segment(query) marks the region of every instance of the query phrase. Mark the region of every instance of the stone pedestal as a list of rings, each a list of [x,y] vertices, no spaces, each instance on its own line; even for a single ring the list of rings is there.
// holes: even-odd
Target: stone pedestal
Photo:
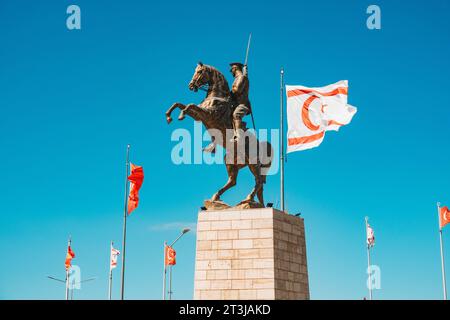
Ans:
[[[304,225],[303,218],[292,216],[272,208],[240,210],[232,209],[217,211],[200,211],[198,217],[194,293],[194,299],[198,300],[217,299],[215,300],[277,299],[286,300],[309,299],[309,290]]]

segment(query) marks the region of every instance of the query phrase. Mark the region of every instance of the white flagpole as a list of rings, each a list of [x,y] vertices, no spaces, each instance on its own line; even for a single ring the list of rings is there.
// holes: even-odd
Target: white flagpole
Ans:
[[[173,265],[170,265],[169,268],[169,300],[172,300],[172,273]]]
[[[113,241],[111,241],[110,248],[110,258],[109,265],[110,263],[109,278],[109,285],[108,294],[109,300],[112,300],[112,272],[111,261],[111,257],[113,246]]]
[[[164,265],[163,272],[163,300],[166,300],[166,269],[167,271],[166,264],[166,246],[167,244],[165,240],[164,243],[164,257],[163,261]]]
[[[284,102],[283,104],[284,98],[284,70],[285,69],[281,68],[280,73],[280,193],[281,211],[285,212],[284,189]]]
[[[440,245],[441,262],[442,274],[443,290],[444,296],[444,300],[447,300],[447,292],[446,283],[445,264],[444,258],[443,239],[442,228],[440,224],[440,204],[438,201],[437,205],[439,222]]]
[[[69,300],[69,273],[67,269],[66,272],[66,276],[65,281],[66,279],[65,283],[66,281],[65,290],[65,300]]]
[[[128,188],[129,182],[128,184],[129,166],[129,158],[130,146],[128,143],[127,147],[126,164],[125,186],[125,190],[124,211],[123,236],[122,249],[122,264],[121,285],[121,300],[124,300],[124,287],[125,267],[125,260],[126,238],[126,225],[128,212]]]
[[[66,268],[66,281],[65,300],[69,300],[69,268]],[[71,245],[71,236],[69,236],[68,245],[68,249]]]
[[[370,246],[367,240],[368,240],[368,217],[365,217],[366,235],[367,254],[368,262],[368,276],[369,274],[368,282],[369,296],[369,300],[372,300],[373,296],[372,295],[372,288],[371,271],[371,267],[370,250]]]

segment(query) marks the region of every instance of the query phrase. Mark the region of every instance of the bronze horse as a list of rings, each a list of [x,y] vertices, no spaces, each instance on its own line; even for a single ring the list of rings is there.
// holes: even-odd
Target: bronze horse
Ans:
[[[228,143],[229,131],[233,132],[232,112],[234,107],[232,103],[229,86],[227,81],[221,72],[211,66],[205,65],[199,62],[196,68],[192,79],[189,84],[189,89],[196,92],[200,89],[207,91],[205,99],[199,105],[193,104],[185,105],[181,103],[175,103],[170,107],[166,113],[166,118],[168,123],[172,122],[171,114],[174,109],[178,108],[181,110],[178,120],[184,120],[186,113],[196,121],[201,121],[210,133],[214,129],[221,134],[222,138],[214,140],[225,149],[226,153],[225,158],[225,162],[228,175],[228,181],[218,192],[213,195],[211,202],[219,201],[222,194],[233,186],[235,186],[239,170],[248,166],[255,179],[255,185],[252,191],[242,203],[247,203],[254,202],[255,195],[257,195],[260,207],[264,207],[263,190],[263,185],[266,181],[266,174],[271,165],[272,157],[272,148],[268,142],[259,142],[253,134],[245,131],[244,148],[236,150],[236,143]],[[257,150],[252,155],[251,148],[256,145]],[[252,138],[256,144],[251,144]],[[203,88],[207,85],[207,89]],[[214,142],[213,134],[212,138]]]

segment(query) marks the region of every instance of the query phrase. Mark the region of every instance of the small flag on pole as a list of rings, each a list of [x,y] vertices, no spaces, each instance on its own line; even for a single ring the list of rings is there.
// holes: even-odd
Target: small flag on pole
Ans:
[[[111,248],[110,264],[110,268],[111,270],[117,267],[117,263],[118,255],[120,255],[120,251],[112,247]]]
[[[443,207],[441,208],[440,209],[439,215],[440,229],[441,229],[450,222],[450,209],[449,211],[448,207]]]
[[[65,266],[66,270],[69,270],[72,265],[71,264],[71,260],[75,257],[75,253],[72,250],[70,244],[68,247],[67,255],[66,253]]]
[[[366,229],[367,237],[367,244],[369,248],[373,247],[375,243],[375,241],[374,232],[372,228],[368,223],[367,225],[367,231]]]
[[[175,265],[176,263],[176,251],[171,247],[166,245],[165,248],[165,253],[166,251],[165,258],[165,264],[166,266],[171,265]]]
[[[299,151],[313,148],[319,146],[322,142],[325,135],[325,131],[338,131],[340,127],[350,123],[357,109],[347,103],[348,93],[348,81],[344,80],[324,87],[312,88],[301,86],[286,86],[287,101],[287,121],[288,125],[287,142],[287,152]]]
[[[132,213],[131,212],[137,208],[139,201],[139,191],[142,185],[144,179],[144,175],[143,168],[144,167],[131,164],[131,174],[127,177],[130,182],[130,190],[128,198],[128,215]]]
[[[440,203],[438,202],[437,204],[439,220],[439,226],[440,248],[441,262],[442,274],[443,294],[444,300],[447,300],[447,287],[446,280],[445,265],[444,256],[443,237],[443,233],[442,228],[450,222],[450,213],[448,207],[440,207]]]

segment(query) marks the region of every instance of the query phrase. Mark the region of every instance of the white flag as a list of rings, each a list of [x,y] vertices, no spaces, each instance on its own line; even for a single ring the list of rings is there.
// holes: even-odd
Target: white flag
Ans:
[[[369,248],[374,246],[375,242],[374,232],[372,228],[369,224],[367,224],[367,228],[366,232],[367,236],[367,244]]]
[[[120,256],[120,251],[116,249],[111,246],[110,266],[110,268],[111,270],[117,267],[117,258],[119,254]]]
[[[348,90],[348,81],[344,80],[324,87],[314,88],[309,88],[302,86],[286,85],[287,103],[287,119],[288,125],[287,142],[287,152],[305,150],[319,146],[323,140],[325,135],[325,131],[333,130],[338,131],[340,127],[349,123],[357,110],[355,107],[347,104]]]

